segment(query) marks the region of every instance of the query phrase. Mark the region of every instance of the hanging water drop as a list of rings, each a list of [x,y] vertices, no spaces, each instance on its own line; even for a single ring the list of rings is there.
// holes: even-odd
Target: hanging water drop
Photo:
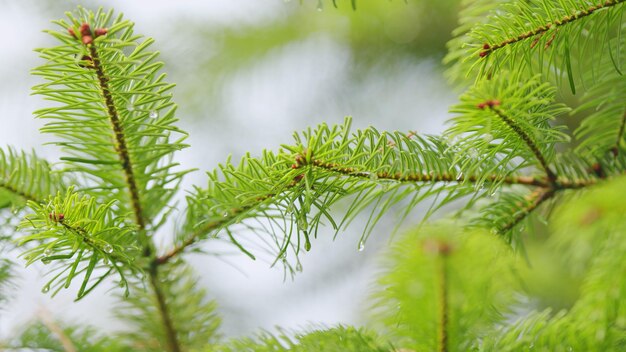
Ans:
[[[487,133],[483,135],[483,139],[486,143],[490,143],[494,139],[493,135],[489,134],[491,133]]]
[[[322,12],[323,10],[323,2],[322,0],[318,0],[317,9],[318,12]]]
[[[358,251],[360,252],[364,251],[365,247],[365,244],[363,240],[362,239],[359,243]]]
[[[47,257],[51,255],[53,251],[52,250],[51,248],[46,248],[43,253],[44,256]]]
[[[43,287],[41,291],[44,293],[50,292],[49,291],[50,287],[48,286],[50,285],[47,285]]]
[[[298,272],[302,272],[303,270],[303,268],[300,262],[299,261],[296,265],[295,270]]]
[[[228,215],[230,215],[228,211],[226,211],[221,215],[225,218],[230,216]]]
[[[159,115],[157,111],[155,110],[151,110],[149,113],[149,117],[152,119],[156,119]]]
[[[524,231],[525,230],[525,226],[524,225],[520,225],[519,227],[519,231],[520,233]]]
[[[127,282],[123,280],[124,281],[120,281],[119,286],[120,288],[124,288],[127,284]]]
[[[109,254],[113,252],[113,248],[110,244],[106,244],[103,246],[103,250],[107,253],[109,253]]]
[[[133,104],[129,102],[126,106],[127,111],[131,112],[135,110],[135,108]]]

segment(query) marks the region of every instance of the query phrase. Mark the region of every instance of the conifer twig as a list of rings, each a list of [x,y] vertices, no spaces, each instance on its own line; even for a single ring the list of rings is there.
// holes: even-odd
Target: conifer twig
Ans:
[[[535,36],[542,35],[550,29],[555,29],[577,20],[591,15],[596,11],[618,5],[626,0],[607,0],[603,3],[591,6],[584,10],[578,11],[574,14],[567,16],[531,30],[520,34],[518,36],[509,38],[501,42],[492,44],[490,43],[485,43],[483,47],[484,50],[479,53],[479,57],[485,57],[495,51],[508,45],[516,43]]]
[[[541,204],[548,200],[552,198],[556,195],[556,190],[553,188],[538,188],[525,199],[529,202],[526,204],[519,204],[520,211],[513,216],[510,221],[503,226],[498,229],[500,233],[505,233],[513,228],[523,220],[533,211],[538,208]]]
[[[499,101],[497,105],[494,101],[491,101],[485,105],[487,106],[520,137],[532,152],[546,173],[546,175],[551,184],[552,184],[557,180],[557,176],[552,170],[549,166],[543,155],[531,137],[512,119],[508,116],[498,107]]]

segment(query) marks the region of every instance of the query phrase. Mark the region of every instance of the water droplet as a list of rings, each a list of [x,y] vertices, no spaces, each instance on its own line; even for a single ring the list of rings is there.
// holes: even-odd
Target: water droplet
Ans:
[[[18,214],[19,211],[18,208],[14,208],[16,207],[12,208],[11,212],[15,215]]]
[[[128,283],[124,280],[122,281],[121,282],[120,280],[119,287],[124,288],[127,284]]]
[[[459,172],[456,177],[456,180],[459,181],[463,178],[463,173],[461,172]]]
[[[365,244],[363,240],[359,242],[359,244],[358,251],[360,252],[364,251],[365,247]]]
[[[225,217],[223,218],[229,217],[230,213],[229,215],[229,212],[225,211],[227,212],[224,212],[222,216]]]
[[[149,113],[149,117],[153,119],[156,119],[159,115],[157,111],[155,110],[151,110]]]
[[[50,285],[47,285],[43,287],[41,291],[44,293],[50,292],[49,291],[50,287],[48,286]]]
[[[478,156],[478,152],[475,148],[471,148],[468,152],[470,157],[473,158],[477,158]]]
[[[53,251],[52,250],[51,248],[46,248],[43,253],[43,255],[47,257],[51,255]]]
[[[110,244],[106,244],[103,246],[103,250],[107,253],[109,253],[109,254],[113,252],[113,248]]]
[[[303,270],[303,268],[300,262],[298,262],[295,269],[298,272],[302,272]]]
[[[377,173],[373,172],[369,174],[369,176],[370,180],[375,181],[379,178],[378,177]]]
[[[490,143],[494,139],[493,135],[489,134],[491,133],[487,133],[483,135],[483,139],[486,143]]]
[[[499,230],[496,228],[492,228],[490,232],[491,232],[492,235],[497,235],[499,234]]]
[[[323,11],[323,4],[322,0],[318,0],[317,9],[318,13],[319,12]]]
[[[311,249],[311,243],[307,235],[305,242],[305,249],[306,251],[310,251]]]
[[[127,111],[131,112],[135,110],[135,108],[133,104],[132,103],[128,103],[126,106]]]
[[[523,232],[525,230],[525,226],[524,225],[520,225],[522,226],[519,226],[519,232]]]

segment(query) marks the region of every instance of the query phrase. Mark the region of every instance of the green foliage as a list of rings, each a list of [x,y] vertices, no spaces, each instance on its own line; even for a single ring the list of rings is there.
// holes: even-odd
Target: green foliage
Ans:
[[[42,288],[43,293],[51,290],[53,296],[63,288],[68,288],[74,278],[82,276],[82,283],[77,295],[78,300],[88,293],[109,274],[118,273],[120,287],[127,287],[126,270],[136,271],[134,261],[139,249],[137,242],[136,227],[124,224],[123,219],[115,215],[113,210],[114,200],[106,204],[98,204],[96,198],[83,195],[70,188],[64,194],[58,193],[55,197],[51,197],[47,203],[36,203],[31,201],[27,203],[34,213],[26,216],[19,227],[20,231],[27,234],[19,239],[19,245],[34,243],[33,247],[23,252],[22,256],[26,261],[26,266],[38,262],[54,266],[51,272],[60,271]]]
[[[555,1],[529,0],[531,1],[502,1],[501,5],[489,12],[489,17],[473,27],[467,34],[469,41],[456,41],[458,46],[452,48],[453,52],[458,50],[465,52],[466,67],[470,67],[478,77],[499,75],[503,69],[539,73],[560,79],[567,76],[572,93],[576,92],[575,81],[580,80],[581,73],[586,71],[586,67],[595,67],[603,56],[616,56],[615,49],[607,45],[607,40],[597,40],[612,37],[621,24],[621,13],[623,9],[623,0],[598,0],[582,2],[573,0]]]
[[[191,244],[199,237],[214,234],[224,229],[237,246],[251,256],[228,226],[250,218],[267,217],[271,222],[269,226],[248,227],[262,235],[268,233],[272,236],[269,250],[276,246],[279,258],[291,248],[296,256],[301,248],[311,249],[309,234],[316,233],[320,224],[326,222],[338,232],[363,212],[370,212],[361,241],[365,241],[380,217],[404,199],[401,216],[406,217],[419,202],[447,191],[447,194],[433,204],[431,211],[459,197],[476,191],[472,185],[458,186],[460,169],[454,164],[455,154],[443,138],[396,132],[380,132],[373,128],[351,132],[350,127],[351,120],[347,119],[344,124],[330,127],[324,124],[294,136],[295,144],[283,146],[277,154],[266,151],[260,159],[247,155],[236,165],[228,161],[210,174],[207,189],[197,189],[195,194],[188,198],[189,207],[185,234],[193,237],[180,237],[179,249]],[[341,204],[345,199],[351,202],[341,220],[335,220],[329,211],[337,202]],[[295,228],[297,236],[292,236]]]
[[[177,165],[172,159],[173,153],[187,146],[181,143],[187,135],[174,125],[176,108],[169,93],[174,85],[164,82],[165,74],[159,73],[164,63],[156,61],[159,53],[148,51],[153,41],[134,34],[132,22],[124,20],[121,16],[114,18],[112,11],[91,13],[82,8],[74,14],[68,13],[68,21],[62,20],[55,22],[62,30],[47,32],[61,43],[57,46],[38,50],[45,63],[32,72],[47,81],[34,87],[34,93],[56,103],[55,106],[35,111],[35,116],[48,120],[41,132],[54,134],[66,155],[60,159],[65,162],[64,171],[75,173],[86,179],[90,192],[106,199],[118,199],[119,215],[139,210],[143,222],[157,226],[160,222],[153,223],[157,214],[163,210],[173,195],[184,172],[172,170]],[[108,33],[93,38],[93,45],[84,45],[80,37],[81,23],[88,23],[91,29],[108,28]],[[136,200],[129,190],[129,182],[133,183],[140,197]],[[68,34],[68,28],[80,36]]]
[[[208,174],[208,184],[187,193],[185,215],[169,248],[157,249],[152,237],[173,214],[172,199],[186,171],[179,170],[172,155],[184,147],[185,132],[176,127],[175,107],[156,52],[147,51],[153,41],[134,34],[132,23],[110,12],[79,9],[56,23],[62,30],[49,32],[60,44],[38,51],[45,63],[32,72],[44,79],[33,91],[53,104],[34,113],[47,121],[42,131],[53,134],[63,154],[59,169],[34,155],[7,148],[0,150],[0,212],[6,225],[19,216],[18,237],[8,236],[21,246],[26,265],[49,264],[52,277],[42,290],[55,294],[79,280],[78,300],[111,276],[124,289],[116,315],[131,328],[107,337],[94,336],[93,329],[58,326],[54,323],[35,324],[7,345],[58,350],[209,351],[407,351],[394,346],[420,351],[519,351],[618,351],[626,348],[626,265],[621,257],[626,250],[623,194],[626,165],[623,81],[621,74],[623,1],[499,1],[467,0],[447,60],[453,64],[449,76],[471,85],[452,109],[454,115],[442,137],[370,128],[352,130],[350,118],[336,127],[325,124],[294,134],[294,143],[255,156],[247,153],[238,163],[229,159]],[[263,334],[224,343],[220,339],[215,306],[182,258],[188,250],[200,251],[207,240],[224,239],[253,259],[265,252],[291,270],[288,258],[312,249],[320,226],[330,226],[339,234],[363,215],[361,246],[384,214],[396,213],[401,224],[421,202],[431,203],[423,218],[454,201],[462,206],[453,225],[446,222],[424,226],[401,239],[390,249],[371,309],[372,324],[386,339],[368,331],[347,326],[296,333]],[[537,271],[526,265],[545,261],[563,269],[578,293],[560,306],[546,302],[536,290]],[[583,118],[580,126],[572,128],[577,146],[571,145],[564,115],[572,110]],[[0,263],[0,288],[11,284],[10,264]],[[572,93],[585,93],[581,103],[571,98],[562,103],[565,76]]]
[[[34,152],[30,153],[15,150],[14,148],[9,147],[6,149],[0,149],[0,210],[6,208],[11,207],[15,212],[23,207],[28,200],[35,201],[41,200],[63,188],[62,176],[58,173],[52,171],[48,162],[38,157]]]

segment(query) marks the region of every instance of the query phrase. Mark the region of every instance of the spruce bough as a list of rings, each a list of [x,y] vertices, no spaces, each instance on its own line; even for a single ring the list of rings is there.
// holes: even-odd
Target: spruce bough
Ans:
[[[48,265],[51,277],[41,291],[53,295],[64,289],[74,290],[78,301],[109,280],[119,284],[118,318],[129,323],[130,330],[102,337],[87,327],[59,326],[47,321],[32,325],[19,336],[4,343],[7,348],[29,346],[57,350],[128,351],[469,351],[616,351],[626,348],[626,265],[621,258],[626,251],[623,195],[626,160],[623,59],[623,1],[465,1],[460,26],[448,49],[449,77],[465,88],[442,137],[412,132],[381,132],[372,127],[353,131],[349,117],[341,126],[320,125],[294,134],[294,143],[234,162],[230,159],[208,174],[208,185],[188,191],[184,215],[168,248],[157,248],[151,236],[173,217],[173,197],[186,173],[175,161],[175,152],[186,147],[185,132],[176,127],[176,108],[157,53],[149,50],[153,40],[136,35],[131,22],[104,10],[93,12],[80,8],[56,23],[61,29],[47,32],[58,40],[58,46],[37,50],[45,63],[32,72],[43,80],[33,91],[52,103],[34,114],[47,122],[41,132],[51,134],[62,151],[61,163],[52,166],[35,154],[6,147],[0,149],[0,214],[7,219],[2,240],[17,244],[27,265]],[[424,225],[399,239],[392,247],[372,299],[369,329],[342,326],[224,341],[218,334],[219,319],[185,259],[186,254],[224,237],[252,260],[265,251],[294,275],[300,268],[299,255],[314,249],[319,226],[330,226],[339,234],[365,212],[367,218],[358,247],[364,245],[381,216],[396,211],[403,222],[418,204],[429,203]],[[578,296],[563,310],[527,304],[540,298],[531,288],[538,274],[527,263],[548,253],[577,284]],[[463,208],[442,221],[427,221],[428,216],[451,201]],[[10,262],[0,262],[0,285],[11,287]],[[573,131],[565,123],[572,112],[585,116]],[[251,229],[268,248],[252,250],[250,234]],[[562,97],[572,92],[580,101],[564,103]],[[531,233],[546,235],[539,244],[528,239]]]

